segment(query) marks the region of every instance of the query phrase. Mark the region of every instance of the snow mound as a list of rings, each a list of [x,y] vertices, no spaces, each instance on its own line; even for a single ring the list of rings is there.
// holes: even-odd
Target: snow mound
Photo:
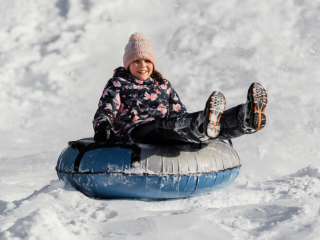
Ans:
[[[292,177],[304,177],[308,176],[310,177],[319,178],[320,180],[320,166],[316,166],[310,165],[307,167],[299,170],[295,173],[290,175]]]
[[[72,235],[68,231],[60,220],[55,212],[46,208],[40,208],[26,216],[18,219],[15,221],[12,227],[5,231],[0,235],[0,238],[4,240],[8,239],[43,239],[47,236],[50,236],[50,239],[74,239]]]

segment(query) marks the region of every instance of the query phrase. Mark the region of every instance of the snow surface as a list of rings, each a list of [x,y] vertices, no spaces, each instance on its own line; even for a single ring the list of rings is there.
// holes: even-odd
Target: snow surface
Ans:
[[[258,1],[249,0],[147,1],[58,0],[54,1],[28,0],[2,0],[0,14],[0,147],[0,239],[102,239],[316,239],[320,239],[320,155],[318,138],[320,125],[320,80],[320,2],[312,0]],[[245,101],[247,89],[251,82],[257,81],[264,85],[268,92],[267,125],[263,131],[234,140],[234,145],[244,165],[236,182],[228,188],[203,196],[171,201],[99,200],[90,199],[58,180],[54,169],[57,158],[69,140],[74,140],[94,135],[91,122],[104,86],[116,67],[121,66],[124,47],[130,35],[137,31],[142,32],[153,42],[157,59],[157,67],[172,83],[190,112],[202,109],[210,93],[214,90],[222,91],[227,99],[227,109]]]

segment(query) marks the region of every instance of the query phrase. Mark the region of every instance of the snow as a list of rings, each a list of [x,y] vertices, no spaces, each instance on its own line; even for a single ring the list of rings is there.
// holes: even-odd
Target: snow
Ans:
[[[219,239],[319,239],[320,231],[320,160],[318,137],[320,125],[320,98],[317,92],[320,87],[320,2],[311,0],[263,1],[208,0],[190,1],[175,0],[147,1],[58,0],[54,1],[26,0],[3,0],[0,12],[0,113],[0,239],[102,239]],[[252,81],[258,81],[268,90],[267,124],[264,130],[253,135],[247,135],[233,141],[243,165],[239,176],[235,183],[229,187],[204,196],[168,201],[104,200],[89,199],[58,179],[54,169],[58,157],[69,141],[91,136],[93,132],[91,122],[104,86],[115,68],[122,65],[123,52],[130,35],[138,30],[152,41],[157,59],[157,67],[171,82],[190,112],[201,110],[212,90],[222,91],[227,98],[227,109],[245,101],[247,89]]]

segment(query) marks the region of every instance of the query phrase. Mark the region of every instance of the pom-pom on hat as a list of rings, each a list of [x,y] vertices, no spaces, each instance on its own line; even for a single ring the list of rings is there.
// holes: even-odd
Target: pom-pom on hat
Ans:
[[[140,59],[146,59],[152,62],[153,64],[154,69],[156,69],[156,62],[154,53],[152,45],[152,43],[144,37],[144,35],[140,33],[135,33],[130,36],[129,41],[125,48],[125,52],[123,57],[123,61],[125,69],[128,70],[129,65],[134,61]]]

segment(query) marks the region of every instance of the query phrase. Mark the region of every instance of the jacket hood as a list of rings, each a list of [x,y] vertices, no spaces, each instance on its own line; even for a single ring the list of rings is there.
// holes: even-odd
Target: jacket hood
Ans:
[[[118,67],[118,68],[114,70],[114,74],[113,77],[119,77],[136,84],[141,85],[145,85],[154,84],[155,82],[155,80],[153,78],[149,77],[148,79],[144,80],[140,80],[135,77],[127,71],[126,71],[124,67]]]

